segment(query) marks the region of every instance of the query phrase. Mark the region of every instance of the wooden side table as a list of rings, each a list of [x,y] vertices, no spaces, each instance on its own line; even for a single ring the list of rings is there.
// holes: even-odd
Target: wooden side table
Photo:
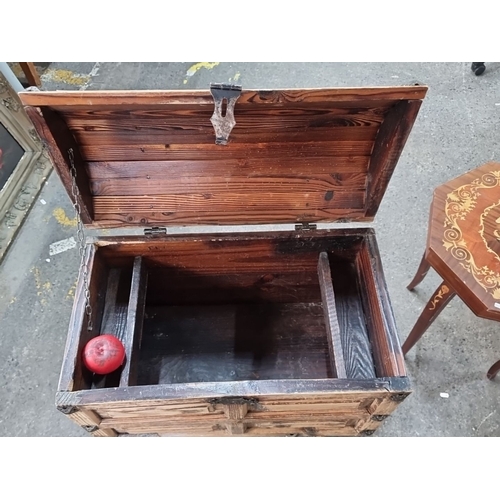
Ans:
[[[428,302],[402,347],[404,355],[411,349],[454,296],[458,295],[477,316],[500,321],[500,163],[490,162],[438,187],[435,191],[431,205],[427,244],[425,253],[415,276],[407,288],[411,290],[420,283],[432,266],[443,280]],[[488,378],[492,379],[500,369],[500,360],[488,370]]]

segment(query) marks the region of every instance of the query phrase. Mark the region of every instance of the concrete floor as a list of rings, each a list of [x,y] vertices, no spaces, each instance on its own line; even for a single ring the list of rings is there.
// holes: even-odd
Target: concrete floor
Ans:
[[[500,63],[487,63],[487,72],[478,78],[470,72],[470,63],[422,64],[335,63],[329,64],[221,63],[212,67],[192,67],[193,63],[54,63],[45,69],[42,78],[44,89],[152,89],[207,88],[211,82],[237,81],[246,88],[401,85],[418,82],[429,85],[429,91],[380,209],[375,224],[386,277],[401,338],[405,339],[425,303],[440,281],[433,270],[413,294],[405,289],[418,265],[425,245],[428,211],[433,189],[440,184],[490,160],[500,161],[498,126],[500,122]],[[49,244],[75,235],[72,208],[57,176],[52,174],[0,267],[0,436],[87,436],[85,432],[55,409],[54,400],[71,308],[79,261],[76,248],[49,257]],[[381,427],[378,436],[500,436],[500,412],[498,408],[500,380],[489,382],[485,376],[487,368],[500,357],[500,337],[497,323],[478,318],[456,297],[435,322],[406,360],[415,391]],[[450,398],[439,397],[446,391]]]

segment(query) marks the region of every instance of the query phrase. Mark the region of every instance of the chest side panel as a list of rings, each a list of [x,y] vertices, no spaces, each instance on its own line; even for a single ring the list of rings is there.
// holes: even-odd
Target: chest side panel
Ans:
[[[233,435],[256,436],[302,435],[307,436],[341,436],[370,435],[395,409],[400,402],[392,393],[375,391],[363,393],[341,393],[305,394],[296,396],[286,395],[265,396],[257,398],[233,397],[168,401],[113,403],[83,406],[70,416],[82,426],[81,418],[88,418],[91,414],[98,432],[122,434],[153,434],[173,436],[229,436]]]

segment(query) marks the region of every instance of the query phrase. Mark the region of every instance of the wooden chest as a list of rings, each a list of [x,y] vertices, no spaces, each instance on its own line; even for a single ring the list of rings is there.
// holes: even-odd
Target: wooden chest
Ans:
[[[372,221],[426,93],[424,86],[401,87],[306,89],[253,91],[217,84],[207,91],[24,92],[20,96],[37,130],[44,140],[69,196],[81,206],[81,220],[89,227],[145,227],[145,236],[102,237],[88,241],[79,278],[57,396],[57,408],[95,436],[140,435],[346,436],[371,434],[411,391],[390,305],[374,231],[368,227],[316,230],[316,222]],[[88,339],[104,332],[118,336],[127,348],[124,368],[108,376],[97,376],[82,366],[82,350]],[[251,224],[293,223],[289,230],[268,232]],[[199,232],[196,225],[238,226],[231,231]],[[93,329],[87,329],[85,275],[88,283]],[[190,226],[185,234],[169,234],[171,226]],[[71,187],[75,172],[78,191]]]

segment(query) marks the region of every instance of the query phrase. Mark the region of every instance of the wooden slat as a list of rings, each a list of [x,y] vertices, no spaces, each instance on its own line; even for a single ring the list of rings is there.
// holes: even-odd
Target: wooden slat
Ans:
[[[91,181],[141,178],[150,180],[159,179],[166,177],[174,179],[175,183],[181,182],[182,177],[218,177],[246,176],[250,178],[267,175],[272,176],[280,174],[284,176],[312,176],[328,174],[334,178],[338,175],[341,181],[344,175],[366,174],[370,158],[370,156],[325,157],[318,156],[313,158],[279,158],[270,163],[266,159],[252,158],[207,160],[197,161],[190,160],[174,161],[142,161],[88,162],[86,166]]]
[[[92,200],[89,181],[83,163],[79,147],[64,121],[59,114],[48,108],[44,108],[41,115],[37,109],[27,106],[26,111],[36,130],[46,146],[54,166],[57,171],[66,190],[73,203],[75,202],[75,198],[72,193],[72,176],[70,172],[68,153],[69,148],[73,149],[74,157],[74,162],[77,173],[76,183],[78,187],[80,196],[76,198],[81,208],[81,218],[83,222],[87,224],[92,222],[93,217]]]
[[[308,271],[278,270],[270,264],[268,271],[249,272],[248,268],[243,273],[235,274],[221,271],[208,274],[184,271],[180,269],[165,269],[154,266],[154,274],[149,277],[148,286],[150,297],[149,304],[156,306],[168,304],[174,306],[232,304],[279,303],[293,303],[297,302],[312,303],[319,303],[321,299],[317,276],[315,272]],[[281,266],[286,265],[286,261],[282,261]],[[275,260],[273,264],[280,265]]]
[[[277,205],[292,210],[310,209],[362,209],[364,204],[365,191],[361,189],[356,191],[313,190],[313,185],[307,190],[291,193],[285,192],[275,192],[271,189],[252,193],[244,192],[235,192],[229,193],[225,190],[219,191],[213,188],[211,192],[204,194],[143,195],[115,196],[94,196],[94,208],[99,217],[104,217],[108,214],[122,213],[129,214],[149,214],[154,217],[168,216],[179,210],[183,211],[187,206],[190,211],[220,212],[231,211],[234,215],[235,220],[243,220],[241,215],[236,215],[235,207],[240,206],[243,212],[259,211],[270,209]]]
[[[344,141],[339,143],[335,142],[315,142],[283,143],[273,142],[265,143],[265,147],[261,144],[230,143],[225,146],[221,146],[214,144],[146,144],[142,146],[131,144],[108,145],[104,146],[94,145],[81,145],[81,153],[86,161],[108,161],[199,160],[236,159],[255,158],[278,159],[284,158],[328,156],[337,157],[370,155],[373,145],[373,141]]]
[[[368,163],[368,157],[356,157],[355,159],[345,158],[336,159],[326,158],[311,160],[291,160],[287,162],[279,161],[272,164],[255,161],[237,161],[215,162],[211,161],[189,162],[108,162],[104,163],[92,162],[87,165],[92,194],[96,196],[114,196],[200,193],[224,192],[253,193],[268,189],[278,192],[297,192],[311,190],[327,192],[364,190],[366,183],[366,167]]]
[[[160,216],[144,213],[126,214],[118,213],[101,215],[97,212],[94,226],[96,228],[114,228],[137,225],[145,226],[164,225],[173,225],[177,226],[188,225],[231,225],[254,224],[271,224],[309,222],[331,222],[339,219],[343,222],[355,221],[357,222],[372,221],[374,217],[364,217],[364,209],[333,209],[298,210],[282,209],[271,213],[260,210],[256,210],[243,212],[237,216],[226,211],[222,211],[207,213],[188,211],[166,212]]]
[[[358,435],[359,433],[354,427],[346,426],[342,423],[331,423],[329,424],[324,424],[320,427],[300,427],[292,424],[281,427],[272,426],[259,428],[250,428],[240,437],[267,437],[290,436],[316,436],[349,437]],[[221,437],[230,436],[224,426],[219,426],[211,427],[205,426],[201,428],[187,429],[183,428],[173,429],[168,427],[158,428],[158,434],[163,437],[173,437],[177,436],[181,437],[198,436]],[[139,429],[127,429],[129,432],[139,434],[144,433]]]
[[[403,387],[410,387],[407,379],[403,377],[395,378],[380,378],[373,380],[327,379],[315,380],[262,380],[194,383],[165,385],[136,386],[115,388],[107,388],[95,391],[57,392],[57,406],[80,406],[87,405],[91,409],[98,411],[100,406],[110,408],[114,406],[141,406],[154,404],[155,400],[160,404],[164,401],[181,401],[185,399],[208,398],[230,396],[257,397],[270,396],[279,399],[279,395],[286,397],[293,395],[298,398],[305,395],[312,400],[318,397],[331,397],[333,401],[352,400],[359,397],[360,402],[365,399],[387,396],[388,392],[401,392]]]
[[[300,142],[334,140],[338,141],[355,140],[374,140],[379,126],[383,120],[388,108],[384,106],[363,108],[332,108],[328,107],[274,108],[263,107],[243,108],[237,106],[235,110],[237,123],[231,134],[231,142]],[[78,113],[62,112],[71,130],[82,143],[113,144],[130,142],[137,143],[193,143],[193,137],[201,143],[214,143],[214,130],[210,120],[213,108],[188,109],[184,108],[167,110],[150,109],[109,111],[99,110]]]
[[[130,286],[130,275],[122,268],[114,269],[110,269],[108,278],[103,316],[100,329],[100,334],[110,334],[116,336],[123,343],[126,335],[126,330],[127,310]],[[108,387],[116,387],[119,383],[120,375],[120,371],[119,370],[107,375],[94,374],[92,385],[93,389]]]
[[[163,406],[155,405],[148,407],[139,407],[135,406],[109,409],[103,407],[99,411],[99,415],[108,422],[127,421],[164,420],[171,419],[175,420],[182,419],[189,419],[193,417],[212,416],[217,415],[222,418],[225,411],[221,408],[216,408],[207,403],[195,405],[186,401],[183,405],[164,404]],[[264,419],[271,414],[277,418],[281,418],[284,414],[291,413],[315,414],[319,415],[360,414],[369,413],[365,407],[360,407],[359,399],[353,402],[319,402],[302,400],[259,402],[258,410],[251,414],[254,419]]]
[[[349,412],[359,409],[367,410],[370,414],[375,413],[383,398],[388,397],[390,384],[388,384],[386,392],[376,391],[368,388],[364,391],[342,392],[336,394],[326,391],[319,393],[298,393],[294,394],[266,393],[259,395],[255,411],[287,412],[287,408],[299,411],[306,405],[313,408],[329,405],[333,405],[341,411]],[[164,399],[160,398],[136,401],[131,406],[129,400],[110,402],[110,405],[84,406],[96,412],[103,418],[108,418],[128,415],[135,418],[167,414],[187,414],[192,411],[192,415],[200,414],[201,408],[205,409],[204,413],[214,413],[222,415],[225,411],[211,398],[195,398],[184,399]]]
[[[363,299],[365,306],[377,376],[382,377],[404,377],[406,373],[404,359],[396,329],[395,322],[385,281],[380,257],[374,233],[367,235],[365,246],[361,248],[357,256],[357,263]]]
[[[318,415],[307,412],[305,414],[273,415],[261,415],[261,419],[256,419],[254,414],[238,421],[229,420],[219,416],[215,419],[208,416],[195,419],[182,418],[178,419],[148,419],[142,420],[132,419],[104,420],[101,425],[101,429],[116,429],[120,432],[127,432],[136,434],[145,433],[154,433],[182,431],[193,431],[202,436],[207,434],[208,429],[221,427],[226,429],[229,435],[239,435],[244,434],[251,429],[267,429],[274,431],[275,435],[287,428],[306,428],[315,429],[319,427],[336,427],[340,428],[360,426],[362,430],[370,420],[370,416],[366,414],[350,413],[333,415],[323,414]],[[311,435],[316,434],[312,430]],[[352,422],[354,426],[348,424]]]
[[[107,418],[101,421],[101,428],[148,427],[153,432],[155,427],[184,428],[208,425],[220,424],[224,425],[229,420],[240,420],[247,425],[255,427],[290,425],[306,426],[324,423],[344,422],[344,426],[347,420],[360,418],[369,419],[370,415],[366,411],[324,412],[315,413],[314,408],[310,408],[303,412],[296,412],[292,410],[288,412],[275,413],[261,412],[250,412],[239,418],[231,418],[226,414],[215,414],[188,416],[190,415],[172,416],[148,416],[140,418],[125,417],[117,418]],[[245,405],[235,405],[236,409],[243,413]],[[234,417],[239,417],[237,412]]]
[[[330,267],[328,256],[326,252],[321,252],[318,261],[318,274],[323,306],[330,356],[330,360],[334,377],[341,379],[347,377],[341,340],[341,335],[337,317],[335,300]]]
[[[126,361],[120,379],[120,387],[127,387],[136,383],[138,366],[139,350],[141,344],[143,327],[145,305],[148,273],[143,258],[139,256],[134,259],[134,263],[128,308],[126,328],[124,343],[126,355]]]
[[[366,177],[364,173],[350,174],[338,174],[334,177],[330,174],[317,175],[312,177],[301,174],[295,176],[265,175],[237,176],[225,177],[220,175],[213,177],[206,176],[192,177],[187,173],[182,176],[181,171],[177,171],[170,179],[154,177],[147,179],[144,173],[140,178],[124,177],[120,179],[111,179],[91,181],[91,189],[94,196],[112,196],[121,199],[125,196],[140,196],[147,192],[148,196],[155,195],[202,195],[205,199],[222,194],[236,195],[245,194],[254,194],[268,189],[275,193],[286,193],[292,196],[296,193],[316,191],[320,192],[325,196],[328,191],[332,191],[332,197],[338,192],[364,191]],[[180,198],[178,203],[183,204],[184,200]],[[178,182],[173,181],[178,177]]]
[[[344,125],[313,128],[307,123],[297,125],[295,130],[278,123],[272,128],[263,131],[259,129],[246,129],[238,123],[231,133],[230,144],[301,143],[305,142],[352,141],[367,141],[373,143],[379,128],[381,118],[371,126],[361,126],[357,123],[348,123],[344,120]],[[102,147],[115,147],[121,144],[136,145],[140,146],[155,145],[163,149],[167,143],[170,147],[174,144],[201,144],[210,145],[214,144],[215,138],[214,130],[207,127],[196,127],[201,130],[186,131],[178,130],[181,124],[170,126],[175,130],[161,131],[153,129],[152,125],[143,127],[139,130],[126,131],[114,130],[109,132],[93,131],[79,131],[73,127],[69,127],[79,144],[84,146],[91,145]],[[261,122],[266,120],[266,116],[260,116]],[[206,121],[211,125],[208,116]],[[351,118],[350,122],[355,122]]]
[[[421,105],[421,101],[401,101],[390,109],[380,128],[374,147],[368,171],[367,215],[372,216],[376,214],[388,185],[390,179],[398,161],[418,113]]]
[[[133,90],[129,91],[56,91],[40,94],[20,92],[20,96],[24,105],[39,106],[105,106],[115,105],[119,106],[175,104],[213,105],[213,98],[208,90],[186,90],[158,91],[152,90],[142,91]],[[364,87],[312,89],[249,90],[243,91],[238,101],[240,105],[246,103],[250,104],[261,103],[283,104],[290,102],[321,102],[354,101],[358,100],[417,99],[423,99],[427,91],[427,86],[401,86],[399,87],[378,87],[372,88]]]
[[[109,275],[102,323],[101,326],[101,334],[111,333],[121,340],[123,342],[125,337],[127,309],[127,302],[122,299],[119,292],[121,278],[124,271],[123,269],[111,269]]]
[[[353,379],[376,379],[372,350],[367,328],[365,312],[357,282],[360,281],[357,275],[357,268],[352,260],[339,257],[331,260],[331,264],[337,311],[337,315],[341,334],[347,377]]]
[[[251,114],[258,110],[267,110],[275,113],[288,107],[296,111],[314,108],[320,108],[324,111],[335,110],[340,114],[342,109],[345,114],[349,114],[354,110],[366,110],[371,109],[378,110],[387,109],[402,99],[362,99],[351,101],[346,100],[338,101],[321,101],[313,102],[305,101],[289,103],[242,103],[238,100],[235,106],[238,114]],[[196,114],[201,112],[213,114],[214,106],[213,97],[211,99],[198,104],[192,103],[159,103],[131,104],[127,106],[115,103],[99,106],[99,111],[98,117],[104,117],[108,113],[132,113],[136,115],[147,113],[152,114],[176,112],[180,110],[192,112]],[[61,104],[47,106],[68,117],[73,117],[78,120],[83,119],[89,114],[96,110],[95,106],[85,104],[81,105]]]
[[[113,267],[132,266],[135,255],[147,255],[148,266],[156,268],[173,268],[200,276],[261,273],[262,283],[268,282],[282,273],[285,280],[287,274],[302,273],[316,273],[318,253],[325,250],[333,255],[352,256],[358,251],[363,240],[370,230],[364,227],[347,229],[339,228],[327,230],[316,230],[313,237],[306,231],[285,231],[246,233],[208,233],[167,235],[161,238],[148,238],[136,236],[102,237],[98,242],[100,255]]]

